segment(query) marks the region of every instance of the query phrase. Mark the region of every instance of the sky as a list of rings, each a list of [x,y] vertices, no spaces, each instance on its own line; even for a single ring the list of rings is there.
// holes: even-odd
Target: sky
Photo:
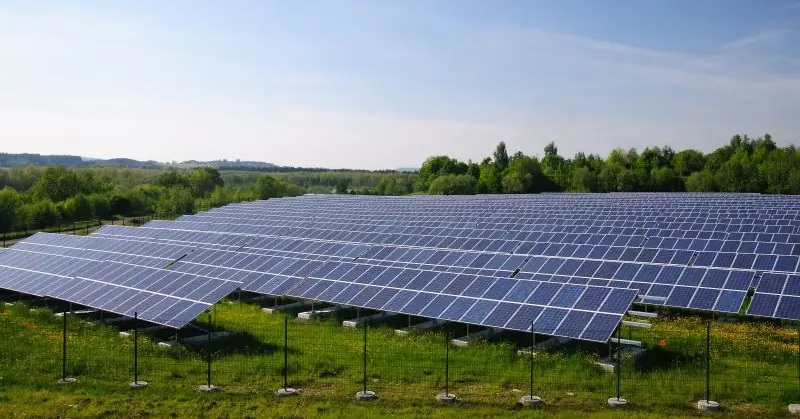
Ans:
[[[743,1],[739,0],[558,0],[392,0],[214,1],[192,0],[85,1],[5,0],[0,8],[0,151],[166,161],[229,159],[258,160],[282,165],[368,169],[418,167],[428,156],[444,154],[477,162],[490,155],[499,141],[505,141],[509,150],[542,155],[544,146],[553,140],[563,156],[580,151],[605,155],[614,148],[664,146],[710,151],[724,144],[737,132],[757,137],[769,132],[780,146],[799,142],[800,128],[800,0]]]

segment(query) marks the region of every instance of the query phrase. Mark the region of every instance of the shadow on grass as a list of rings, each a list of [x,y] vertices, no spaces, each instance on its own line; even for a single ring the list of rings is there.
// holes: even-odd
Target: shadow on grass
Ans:
[[[676,368],[687,363],[693,362],[692,358],[684,354],[657,346],[648,350],[637,357],[635,367],[637,371],[642,372],[663,371]]]
[[[210,343],[200,334],[196,335],[199,339],[181,342],[191,351],[203,355],[207,354],[209,350],[213,353],[215,358],[236,355],[271,355],[279,351],[283,352],[283,347],[262,342],[258,338],[251,334],[243,332],[229,332],[229,334],[221,337],[212,338]],[[290,347],[287,352],[295,355],[301,353],[298,350]],[[216,333],[224,330],[217,329],[214,333]]]

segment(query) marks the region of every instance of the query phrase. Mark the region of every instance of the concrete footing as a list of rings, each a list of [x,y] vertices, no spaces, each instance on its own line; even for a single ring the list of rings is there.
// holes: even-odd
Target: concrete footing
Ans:
[[[198,387],[198,391],[201,392],[211,392],[220,390],[220,388],[219,387],[212,384],[213,385],[202,385]]]
[[[617,367],[616,360],[611,358],[606,357],[608,358],[603,358],[599,361],[595,362],[595,364],[599,366],[606,372],[611,373],[615,373]]]
[[[101,321],[106,324],[113,324],[131,320],[133,320],[134,319],[129,317],[123,316],[119,316],[115,317],[105,318]]]
[[[138,389],[143,388],[148,386],[148,382],[139,380],[141,381],[139,381],[131,382],[129,385],[131,389]]]
[[[97,311],[99,310],[91,309],[84,309],[82,310],[76,310],[72,312],[67,312],[67,314],[74,314],[78,315],[85,314],[91,314],[99,312]],[[59,312],[54,314],[57,317],[62,317],[64,316],[64,312]]]
[[[343,321],[343,326],[346,327],[355,328],[362,324],[366,322],[375,322],[397,315],[397,313],[377,313],[375,314],[355,319],[347,320]]]
[[[632,359],[639,359],[646,351],[645,349],[637,347],[624,347],[621,351],[621,356],[624,363],[626,359],[634,358]],[[605,371],[611,373],[616,373],[617,361],[615,355],[612,357],[605,357],[595,363]]]
[[[548,350],[553,350],[562,347],[571,341],[571,338],[559,337],[551,337],[541,342],[536,345],[535,349]]]
[[[523,406],[530,407],[534,407],[539,406],[543,404],[543,402],[541,398],[537,396],[525,395],[526,396],[522,396],[519,400],[519,404]]]
[[[788,407],[790,414],[795,415],[800,415],[800,404],[790,404]]]
[[[75,378],[70,377],[66,377],[58,380],[58,384],[69,384],[77,382],[77,379]]]
[[[276,396],[279,397],[295,396],[298,395],[298,390],[293,388],[287,388],[289,387],[285,388],[282,388],[277,390],[275,393]]]
[[[715,401],[701,400],[697,402],[697,409],[701,410],[702,411],[716,411],[720,409],[720,404]]]
[[[452,393],[441,393],[436,396],[437,401],[441,403],[448,404],[454,403],[457,399],[456,395]]]
[[[165,348],[167,349],[180,344],[181,343],[204,343],[209,339],[207,334],[202,335],[198,335],[184,338],[180,338],[180,342],[177,340],[163,341],[158,343],[159,347]],[[217,332],[211,333],[211,340],[212,340],[227,336],[231,333],[223,331],[221,332]]]
[[[335,314],[335,313],[341,309],[337,307],[328,308],[311,311],[298,313],[297,318],[299,320],[310,320]]]
[[[367,390],[368,391],[360,391],[356,393],[356,400],[361,401],[368,401],[377,399],[377,396],[375,392]]]
[[[627,400],[623,398],[612,397],[607,400],[608,405],[613,408],[619,408],[623,407],[627,405]]]
[[[647,318],[654,318],[658,317],[658,313],[652,312],[647,312],[632,310],[628,310],[627,314],[634,317]]]
[[[405,336],[415,331],[419,331],[426,330],[446,324],[448,322],[441,320],[434,319],[427,321],[412,326],[400,329],[395,329],[395,334],[402,336]]]
[[[265,313],[272,314],[283,311],[294,309],[311,305],[310,303],[301,301],[300,302],[296,302],[270,307],[263,307],[262,309]]]
[[[501,333],[502,331],[498,329],[487,329],[482,331],[474,333],[468,335],[453,339],[451,341],[454,346],[463,347],[467,347],[470,343],[481,339],[490,337],[497,334]]]

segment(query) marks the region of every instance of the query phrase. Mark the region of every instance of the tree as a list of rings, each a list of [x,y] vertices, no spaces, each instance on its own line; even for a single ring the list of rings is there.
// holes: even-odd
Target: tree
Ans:
[[[186,176],[182,175],[173,169],[163,172],[156,177],[155,183],[158,185],[166,188],[179,187],[187,188],[191,187],[190,181]]]
[[[650,177],[651,186],[652,190],[662,192],[676,192],[683,191],[684,187],[681,179],[673,169],[668,167],[657,168],[652,169]]]
[[[337,194],[347,194],[350,189],[348,180],[344,179],[340,179],[337,183],[335,187],[335,190]]]
[[[18,220],[18,215],[20,208],[22,205],[22,199],[19,193],[11,187],[7,186],[0,190],[0,232],[4,233],[12,231]]]
[[[569,176],[570,169],[567,161],[562,156],[558,155],[558,150],[553,141],[544,148],[545,155],[542,160],[542,171],[544,175],[549,181],[549,188],[546,190],[564,190],[568,189],[571,180]]]
[[[443,194],[444,195],[466,195],[475,193],[476,183],[474,177],[467,175],[456,175],[451,174],[438,177],[431,183],[428,193],[435,195]]]
[[[743,148],[739,148],[730,159],[721,165],[715,174],[715,181],[720,191],[735,192],[758,192],[760,189],[759,184],[758,167],[751,161],[749,153]]]
[[[215,169],[210,167],[204,167],[193,172],[189,175],[188,180],[192,190],[192,194],[196,197],[206,197],[215,189],[213,188],[224,186],[224,183],[219,172]]]
[[[711,192],[716,191],[714,176],[708,171],[693,172],[685,181],[685,187],[688,192]]]
[[[67,169],[63,166],[47,167],[44,173],[31,188],[30,193],[34,199],[47,199],[55,202],[64,200],[75,195],[81,191],[81,185],[74,171]]]
[[[495,165],[488,158],[481,163],[480,168],[479,179],[477,183],[477,193],[502,193],[502,178]]]
[[[576,167],[573,171],[569,190],[573,192],[580,192],[585,193],[597,191],[597,175],[587,167]]]
[[[702,171],[705,164],[705,156],[699,151],[692,149],[687,149],[676,154],[673,163],[673,167],[678,174],[685,177],[695,172]]]
[[[381,178],[375,188],[375,192],[379,195],[404,195],[410,193],[412,189],[412,185],[406,177],[395,176],[391,175],[383,175]]]
[[[546,145],[544,149],[545,155],[545,157],[550,156],[558,156],[558,149],[555,144],[554,142],[551,142]]]
[[[438,177],[451,174],[458,174],[456,175],[466,174],[468,170],[467,164],[450,157],[441,155],[442,156],[433,156],[427,159],[421,166],[418,180],[415,188],[420,191],[427,191],[432,181]]]
[[[64,218],[75,221],[76,220],[86,220],[91,218],[94,214],[94,210],[88,198],[82,194],[78,194],[73,197],[65,201],[63,205],[64,211]]]
[[[506,144],[502,141],[497,145],[493,155],[494,159],[495,168],[500,176],[509,165],[509,157],[507,151]]]
[[[110,204],[110,200],[108,195],[104,194],[94,194],[86,196],[94,210],[94,215],[99,218],[106,218],[111,215]]]
[[[46,198],[24,206],[23,211],[25,215],[25,224],[30,227],[37,228],[43,228],[59,224],[60,220],[60,215],[57,206],[51,201]]]
[[[531,193],[540,192],[547,189],[547,183],[541,169],[539,162],[536,158],[527,156],[521,153],[517,153],[511,161],[502,180],[503,191],[506,193]]]
[[[255,193],[258,199],[265,199],[274,198],[282,196],[282,188],[280,182],[272,176],[268,175],[263,175],[259,177],[254,186]]]
[[[131,201],[128,197],[120,194],[113,194],[109,199],[109,213],[117,215],[130,215],[132,206]]]
[[[155,205],[156,211],[171,214],[189,214],[194,212],[194,198],[189,190],[184,188],[169,188],[160,198]]]

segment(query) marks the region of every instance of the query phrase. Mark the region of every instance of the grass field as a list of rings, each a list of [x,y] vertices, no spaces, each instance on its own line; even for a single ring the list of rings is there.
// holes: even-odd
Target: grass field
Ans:
[[[266,315],[254,304],[226,301],[214,307],[214,327],[232,333],[213,344],[212,381],[223,391],[204,395],[195,389],[206,382],[206,348],[186,346],[164,351],[155,342],[169,338],[169,332],[139,335],[139,375],[151,385],[144,389],[130,390],[127,384],[133,380],[133,341],[118,336],[118,332],[133,327],[130,321],[109,326],[95,321],[94,325],[69,317],[67,373],[80,381],[67,386],[55,384],[61,374],[61,319],[53,315],[53,307],[32,311],[26,303],[0,307],[0,417],[516,417],[683,417],[699,416],[693,405],[705,395],[705,322],[697,317],[655,318],[653,329],[634,329],[629,337],[643,341],[650,350],[642,358],[622,357],[621,392],[631,403],[624,411],[609,410],[605,400],[616,392],[616,375],[602,371],[594,362],[608,353],[607,345],[573,342],[558,350],[538,353],[534,362],[535,392],[547,402],[544,408],[533,412],[515,405],[518,398],[528,392],[530,357],[516,355],[518,346],[529,346],[530,335],[512,334],[465,348],[450,348],[449,389],[461,399],[455,406],[439,406],[433,397],[445,387],[445,341],[442,330],[405,337],[393,335],[392,327],[408,321],[404,318],[368,330],[368,388],[377,392],[380,400],[360,404],[353,397],[362,387],[363,330],[344,329],[338,319],[308,322],[289,321],[288,385],[301,389],[299,397],[278,400],[272,393],[283,385],[283,315]],[[798,401],[797,330],[764,323],[713,323],[711,349],[711,398],[724,406],[718,417],[788,417],[787,404]],[[464,334],[465,325],[450,325],[450,332]]]

